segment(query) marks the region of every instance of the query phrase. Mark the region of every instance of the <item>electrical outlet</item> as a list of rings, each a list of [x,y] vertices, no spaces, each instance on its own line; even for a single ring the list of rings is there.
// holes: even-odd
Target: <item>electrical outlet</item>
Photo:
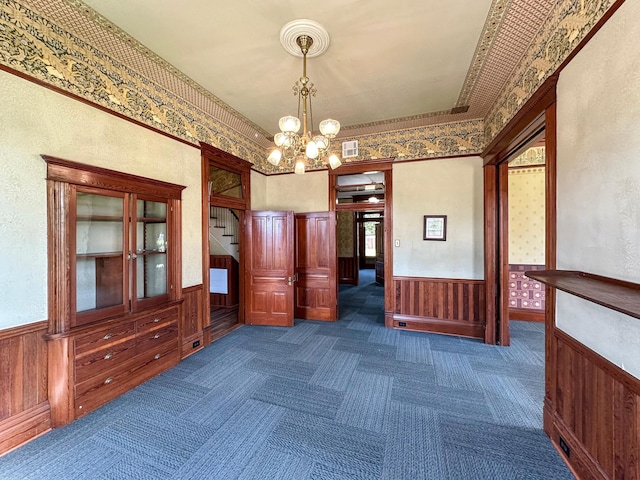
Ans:
[[[562,437],[559,437],[559,446],[566,456],[568,459],[570,456],[570,447]]]
[[[192,345],[192,348],[196,348],[200,346],[200,340],[196,340],[198,341],[194,341]]]
[[[406,322],[399,322],[398,325],[400,327],[406,327]]]
[[[401,240],[397,239],[395,241],[395,247],[399,247],[400,245],[400,241]]]

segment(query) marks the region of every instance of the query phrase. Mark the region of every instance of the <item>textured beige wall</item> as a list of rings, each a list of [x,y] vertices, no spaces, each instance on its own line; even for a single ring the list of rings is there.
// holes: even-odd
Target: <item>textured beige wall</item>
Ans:
[[[0,226],[0,329],[47,319],[47,224],[46,165],[39,154],[45,154],[183,185],[187,187],[183,192],[183,287],[201,283],[200,150],[167,138],[0,70],[0,170]]]
[[[297,213],[323,211],[328,211],[328,171],[318,171],[316,172],[308,172],[302,175],[289,174],[270,176],[266,178],[266,200],[263,210],[291,210]]]
[[[557,203],[558,223],[558,268],[584,271],[640,283],[640,69],[640,52],[637,41],[640,36],[640,1],[624,3],[605,25],[561,73],[557,89],[558,103],[558,198]],[[640,321],[559,291],[557,302],[557,326],[640,379]]]
[[[510,169],[508,177],[509,243],[509,264],[545,264],[545,167],[531,167],[527,168]]]
[[[482,160],[479,156],[417,162],[400,163],[393,166],[393,241],[400,240],[400,247],[393,247],[393,276],[482,279],[484,275],[483,232],[483,183]],[[447,215],[447,241],[423,241],[423,215]]]
[[[258,172],[252,170],[250,178],[251,186],[251,210],[264,210],[266,203],[266,194],[267,176]]]

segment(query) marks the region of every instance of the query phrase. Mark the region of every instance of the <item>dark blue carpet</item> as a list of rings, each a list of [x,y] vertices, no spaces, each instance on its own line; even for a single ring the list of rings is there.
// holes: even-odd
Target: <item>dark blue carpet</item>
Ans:
[[[0,479],[35,479],[293,479],[392,479],[569,479],[573,477],[541,429],[544,386],[544,325],[512,321],[512,347],[506,348],[487,346],[476,340],[384,329],[382,290],[365,271],[360,287],[341,287],[339,323],[297,321],[294,328],[242,327],[161,375],[65,428],[57,429],[0,458]]]

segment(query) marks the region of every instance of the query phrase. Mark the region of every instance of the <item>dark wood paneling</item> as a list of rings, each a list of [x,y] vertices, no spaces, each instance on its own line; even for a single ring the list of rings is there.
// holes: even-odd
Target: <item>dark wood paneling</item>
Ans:
[[[340,284],[346,284],[357,285],[358,283],[359,272],[358,267],[358,261],[357,257],[338,257],[338,278]]]
[[[47,322],[40,322],[0,331],[0,403],[0,454],[1,454],[50,429],[51,426],[47,387],[47,347],[44,337],[47,330]]]
[[[545,315],[543,311],[537,312],[539,311],[532,310],[513,308],[509,308],[509,320],[516,320],[538,322],[545,322]]]
[[[485,320],[485,290],[484,281],[480,280],[452,279],[405,277],[393,277],[394,294],[393,327],[450,334],[480,338],[484,338]]]
[[[180,330],[181,358],[185,357],[204,347],[204,322],[205,320],[203,295],[204,289],[203,285],[196,285],[182,289],[183,299]],[[199,341],[199,345],[194,346],[194,343]]]
[[[559,448],[561,440],[570,447],[570,455],[563,454],[567,462],[580,478],[607,479],[640,479],[640,466],[639,461],[640,447],[640,381],[563,332],[555,329],[557,368],[554,372],[555,380],[554,405],[546,404],[545,411],[551,439]]]
[[[211,306],[224,306],[228,307],[238,305],[239,299],[239,266],[235,258],[230,255],[210,255],[210,268],[227,269],[227,282],[228,294],[212,293],[209,294]]]

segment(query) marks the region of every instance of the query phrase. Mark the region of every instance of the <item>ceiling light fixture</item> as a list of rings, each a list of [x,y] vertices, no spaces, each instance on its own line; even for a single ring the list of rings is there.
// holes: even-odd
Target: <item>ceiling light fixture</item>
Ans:
[[[302,54],[303,62],[302,76],[293,86],[294,95],[298,95],[298,116],[287,115],[279,119],[280,132],[273,137],[276,147],[268,156],[267,161],[277,167],[282,159],[293,165],[295,174],[304,174],[308,165],[316,165],[326,158],[331,169],[338,168],[342,163],[339,157],[335,154],[330,154],[330,142],[338,133],[340,129],[340,124],[337,120],[329,119],[324,120],[319,123],[320,134],[313,134],[313,119],[311,101],[311,97],[315,95],[316,89],[307,76],[306,69],[307,54],[314,42],[311,36],[305,33],[296,36],[295,41]],[[291,26],[298,20],[285,25],[281,32],[281,40],[284,46],[283,33],[289,26],[288,32],[295,31]],[[307,27],[310,23],[316,28],[323,28],[318,24],[305,19]],[[328,37],[324,50],[328,46]],[[298,134],[302,126],[302,135]],[[302,109],[302,120],[299,119]]]

